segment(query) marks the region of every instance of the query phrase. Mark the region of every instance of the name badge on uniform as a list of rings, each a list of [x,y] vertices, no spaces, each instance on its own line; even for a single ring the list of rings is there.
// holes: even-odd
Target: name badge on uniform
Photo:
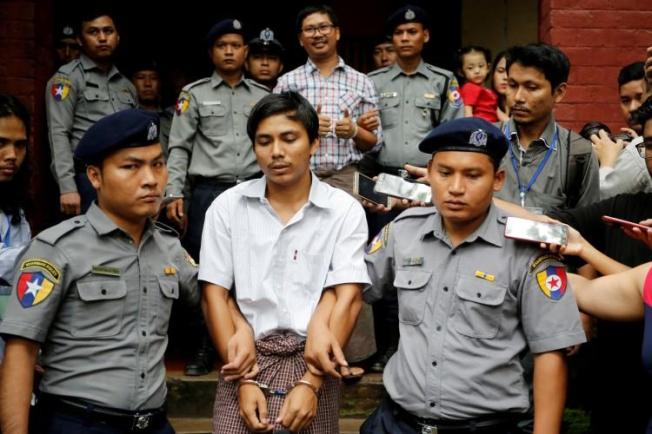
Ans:
[[[109,276],[114,277],[120,277],[121,273],[119,269],[118,268],[94,265],[93,267],[92,265],[91,273],[97,275]]]
[[[424,257],[407,257],[403,259],[403,266],[422,266],[424,261]]]
[[[210,106],[217,105],[221,105],[221,101],[217,100],[218,101],[203,101],[201,104],[204,106]]]
[[[488,281],[491,282],[495,281],[495,276],[491,274],[486,273],[478,270],[478,271],[475,272],[475,277],[477,277]]]
[[[380,94],[381,99],[382,98],[389,98],[396,97],[398,96],[398,92],[384,92]]]
[[[426,99],[433,99],[433,100],[437,98],[437,96],[433,93],[424,93],[423,97]]]

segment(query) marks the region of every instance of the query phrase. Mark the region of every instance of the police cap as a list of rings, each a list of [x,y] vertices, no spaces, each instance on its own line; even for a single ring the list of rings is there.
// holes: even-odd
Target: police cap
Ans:
[[[501,161],[508,149],[508,142],[502,131],[492,124],[480,118],[466,117],[449,121],[434,128],[419,144],[419,151],[431,154],[441,151],[457,151],[478,152],[486,154],[497,164]]]
[[[429,27],[430,18],[427,12],[419,6],[407,5],[400,8],[390,15],[387,21],[387,30],[389,34],[392,34],[397,26],[407,23],[421,23],[425,28]]]
[[[248,43],[249,49],[249,54],[262,54],[264,53],[272,55],[280,56],[284,53],[284,48],[280,42],[275,38],[274,33],[270,28],[264,28],[258,37],[253,39]]]
[[[214,43],[216,39],[225,34],[233,33],[242,35],[244,39],[245,35],[242,23],[236,19],[225,19],[220,21],[213,25],[209,31],[206,36],[206,42],[209,46]]]
[[[80,141],[73,156],[85,163],[93,163],[113,152],[124,148],[146,146],[159,142],[159,116],[155,113],[137,109],[127,109],[104,117],[89,128]]]

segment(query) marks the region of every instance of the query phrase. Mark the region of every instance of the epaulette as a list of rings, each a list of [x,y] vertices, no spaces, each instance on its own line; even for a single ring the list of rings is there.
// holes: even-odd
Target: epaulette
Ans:
[[[450,79],[454,77],[453,73],[447,70],[426,63],[425,65],[427,69],[434,73],[442,76],[446,78],[446,79]]]
[[[245,78],[245,82],[248,84],[258,88],[265,91],[266,92],[271,92],[271,89],[264,85],[254,80],[247,78]]]
[[[201,79],[200,79],[185,86],[183,88],[184,91],[187,91],[196,86],[202,84],[210,82],[211,78],[212,77],[206,77]]]
[[[387,66],[375,70],[368,73],[367,76],[371,77],[388,71],[392,66]]]
[[[87,220],[85,216],[77,216],[60,223],[39,233],[35,238],[41,241],[43,241],[51,245],[55,245],[57,241],[66,235],[86,225]]]
[[[59,67],[56,74],[63,74],[68,75],[72,73],[75,68],[80,65],[80,59],[76,59],[63,65]]]
[[[397,217],[395,218],[394,222],[398,222],[398,221],[410,218],[415,218],[426,217],[433,214],[437,214],[437,209],[433,205],[428,207],[415,207],[409,208],[403,212]]]
[[[176,238],[179,238],[180,236],[179,232],[170,226],[157,220],[153,223],[155,228],[160,232],[166,235],[172,236]]]

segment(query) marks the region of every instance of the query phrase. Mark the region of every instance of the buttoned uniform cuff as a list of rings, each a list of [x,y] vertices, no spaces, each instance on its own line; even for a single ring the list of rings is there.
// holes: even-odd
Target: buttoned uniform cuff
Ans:
[[[78,192],[77,186],[74,179],[74,176],[66,176],[58,179],[59,191],[60,189],[60,194],[69,193],[74,193]]]
[[[32,325],[8,320],[2,320],[0,323],[0,335],[6,340],[13,336],[27,339],[42,343],[45,341],[48,331],[48,330],[36,327]]]
[[[576,331],[568,333],[561,333],[555,336],[551,336],[540,339],[533,340],[529,340],[528,343],[530,350],[533,354],[537,354],[560,350],[584,343],[587,341],[586,337],[583,331]]]
[[[360,284],[367,286],[371,284],[365,265],[364,269],[353,267],[344,268],[329,272],[326,277],[324,287],[332,287],[337,285],[350,283],[355,284]]]

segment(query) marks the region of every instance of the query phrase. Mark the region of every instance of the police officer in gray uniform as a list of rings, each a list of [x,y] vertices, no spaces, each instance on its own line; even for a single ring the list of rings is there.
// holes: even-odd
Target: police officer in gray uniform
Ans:
[[[100,433],[173,433],[163,410],[166,387],[163,357],[167,344],[168,321],[173,302],[181,298],[192,306],[198,307],[197,268],[172,231],[158,227],[150,218],[158,213],[167,176],[165,161],[158,137],[158,117],[146,111],[131,109],[105,117],[89,129],[75,151],[75,156],[88,165],[87,174],[99,197],[86,214],[65,221],[38,234],[19,262],[13,290],[0,331],[7,343],[0,388],[0,418],[2,433],[26,433],[34,368],[40,347],[42,351],[41,362],[45,372],[40,384],[41,396],[36,408],[38,425],[30,428],[30,432],[45,433],[95,432]]]
[[[432,156],[427,168],[435,207],[410,209],[385,228],[370,244],[366,260],[373,285],[365,291],[365,300],[372,303],[394,287],[398,290],[399,314],[401,338],[399,348],[386,367],[383,380],[389,396],[364,424],[360,433],[513,433],[518,419],[530,408],[529,389],[524,380],[519,354],[528,349],[534,354],[534,399],[535,433],[559,433],[565,396],[566,374],[565,348],[585,341],[576,304],[567,279],[566,272],[558,257],[542,253],[538,246],[504,238],[506,215],[492,203],[492,193],[499,190],[506,175],[498,167],[507,150],[507,141],[499,129],[479,118],[463,118],[438,126],[420,143],[419,150]]]
[[[452,72],[425,63],[421,56],[424,46],[429,40],[430,36],[428,28],[429,20],[427,13],[419,7],[407,5],[397,10],[388,18],[387,31],[391,34],[397,57],[394,65],[371,72],[369,76],[376,88],[379,98],[380,119],[383,130],[383,145],[377,157],[381,172],[396,174],[407,163],[423,167],[428,162],[428,156],[418,151],[418,144],[432,128],[444,122],[464,116],[464,108],[459,91],[457,80]]]
[[[89,127],[105,116],[121,110],[136,107],[136,91],[130,81],[120,73],[113,63],[113,55],[119,44],[120,38],[113,20],[109,13],[103,9],[92,7],[85,11],[80,20],[79,40],[82,51],[80,58],[61,66],[47,84],[45,95],[48,130],[52,159],[52,169],[59,187],[61,211],[67,215],[76,215],[87,210],[96,194],[86,177],[83,165],[74,165],[73,154],[80,140]]]
[[[185,86],[178,99],[170,133],[168,166],[170,177],[166,190],[166,195],[179,198],[167,206],[167,217],[182,227],[185,223],[183,190],[188,176],[191,186],[191,196],[184,244],[193,258],[198,259],[205,214],[209,206],[218,195],[240,182],[261,176],[246,129],[249,114],[254,105],[270,91],[264,86],[243,76],[243,66],[248,52],[242,23],[236,19],[226,19],[215,24],[208,33],[206,39],[209,55],[215,67],[213,75]],[[196,324],[199,344],[185,370],[186,375],[204,375],[212,369],[213,350],[204,325]]]

